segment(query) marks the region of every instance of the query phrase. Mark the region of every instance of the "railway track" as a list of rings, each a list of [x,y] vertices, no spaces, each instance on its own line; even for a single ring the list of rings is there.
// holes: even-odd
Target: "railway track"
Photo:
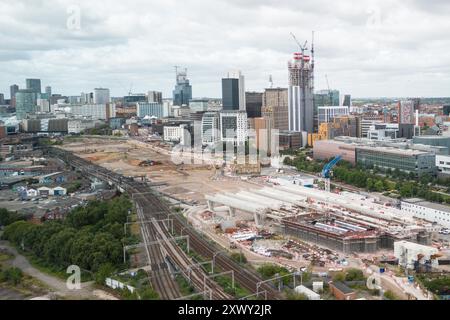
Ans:
[[[152,232],[151,241],[159,241],[161,245],[157,246],[153,245],[149,246],[146,243],[145,247],[153,248],[157,247],[164,252],[164,257],[171,257],[171,259],[184,273],[189,278],[191,283],[199,292],[208,291],[210,290],[210,297],[215,300],[223,300],[232,299],[232,296],[224,292],[222,287],[221,287],[214,282],[206,278],[205,272],[201,269],[196,269],[191,271],[187,271],[192,264],[192,261],[180,247],[171,241],[172,237],[173,237],[165,224],[157,218],[167,218],[167,215],[162,215],[158,213],[155,215],[145,215],[146,210],[142,209],[144,204],[147,208],[152,208],[158,212],[164,212],[158,204],[159,201],[154,201],[154,199],[143,195],[138,195],[135,199],[139,206],[141,215],[140,220],[143,221],[152,221],[148,224],[146,238],[150,238],[148,231],[151,227]],[[167,271],[167,265],[164,260],[164,265]]]
[[[146,244],[151,241],[155,241],[156,239],[154,231],[151,225],[141,223],[140,228],[145,247],[145,252],[150,265],[149,277],[152,283],[154,290],[159,293],[161,299],[168,300],[176,299],[181,296],[178,286],[176,282],[171,275],[164,260],[163,254],[158,246],[150,246]],[[143,221],[145,220],[142,210],[137,210],[139,218]]]
[[[258,285],[262,280],[257,274],[240,265],[227,255],[223,254],[218,254],[221,250],[218,246],[206,240],[185,221],[183,217],[172,213],[168,205],[160,200],[161,196],[145,183],[139,182],[103,168],[62,149],[50,148],[49,152],[63,160],[67,163],[89,174],[118,187],[121,192],[128,193],[142,210],[139,214],[139,221],[152,221],[152,223],[141,223],[141,230],[148,259],[151,264],[150,278],[155,289],[162,299],[172,299],[180,297],[178,285],[171,275],[167,265],[165,257],[170,257],[185,273],[192,262],[182,249],[174,243],[168,240],[173,236],[165,225],[160,221],[168,218],[173,219],[173,227],[176,234],[182,236],[189,236],[190,246],[194,251],[207,259],[211,260],[215,257],[215,264],[223,271],[233,271],[236,282],[252,293],[261,293],[257,298],[278,299],[282,298],[274,287],[266,283]],[[231,299],[232,297],[223,291],[222,287],[213,281],[205,278],[206,274],[203,269],[196,269],[190,272],[191,284],[200,292],[210,290],[213,299]],[[160,245],[147,245],[149,242],[160,241]]]

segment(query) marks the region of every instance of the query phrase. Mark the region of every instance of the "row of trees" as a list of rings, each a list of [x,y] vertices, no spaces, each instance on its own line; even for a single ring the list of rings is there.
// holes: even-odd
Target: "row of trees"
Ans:
[[[284,267],[274,264],[269,263],[265,263],[258,268],[257,271],[262,277],[265,280],[273,278],[276,276],[285,276],[291,273],[289,270]],[[303,272],[302,275],[303,282],[307,282],[310,281],[311,277],[311,273],[307,272]],[[286,277],[282,280],[285,285],[286,285],[290,283],[292,279],[291,277]]]
[[[423,276],[420,277],[420,279],[426,288],[430,291],[437,295],[443,296],[447,296],[450,295],[450,276],[446,275],[442,276],[440,276],[436,278],[427,278]]]
[[[297,170],[302,171],[313,173],[317,173],[321,172],[324,164],[318,161],[308,161],[307,157],[304,153],[299,153],[299,154],[292,158],[292,154],[291,157],[286,157],[284,160],[284,164],[289,166],[293,166],[297,168]]]
[[[8,211],[8,210],[4,208],[0,208],[0,226],[6,226],[11,224],[17,221],[24,220],[28,219],[27,218],[27,216],[20,214],[19,214],[16,212]]]
[[[359,188],[364,188],[371,192],[396,192],[402,197],[420,197],[432,202],[443,203],[450,203],[450,196],[435,191],[435,186],[440,186],[446,188],[448,194],[450,191],[450,179],[441,179],[435,178],[429,175],[424,175],[419,178],[416,177],[414,173],[405,173],[397,169],[393,170],[389,169],[383,170],[377,167],[368,167],[354,166],[347,161],[342,161],[333,169],[334,179]],[[295,166],[300,171],[309,172],[315,174],[320,173],[326,162],[314,161],[302,153],[298,153],[294,158],[287,157],[284,161],[285,165]]]
[[[413,180],[402,178],[398,178],[393,181],[385,176],[374,174],[369,170],[359,167],[353,168],[341,165],[334,169],[334,177],[338,180],[360,188],[365,188],[369,191],[383,192],[388,191],[392,191],[397,192],[402,198],[419,197],[432,202],[443,203],[450,203],[450,196],[440,193],[434,191],[432,182],[430,182],[430,177],[425,176],[418,179]]]
[[[123,225],[127,219],[128,212],[132,209],[132,204],[124,195],[107,202],[94,201],[85,206],[74,209],[64,221],[48,221],[41,225],[37,225],[26,221],[16,221],[5,228],[3,237],[36,257],[45,265],[54,269],[64,270],[70,265],[76,265],[85,270],[97,272],[105,265],[109,265],[117,269],[122,264],[123,244],[126,240],[123,229]]]

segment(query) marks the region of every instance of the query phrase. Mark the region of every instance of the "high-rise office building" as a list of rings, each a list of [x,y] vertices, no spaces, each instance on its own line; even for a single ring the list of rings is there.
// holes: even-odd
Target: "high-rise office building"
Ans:
[[[310,56],[299,53],[294,53],[293,60],[288,62],[289,78],[288,98],[289,126],[289,131],[313,133],[314,127],[314,110],[313,79],[314,68]]]
[[[227,77],[222,79],[222,96],[223,110],[236,110],[245,111],[246,109],[245,81],[241,71],[237,70],[236,71],[232,71],[227,74]]]
[[[183,71],[178,71],[178,69],[177,68],[176,75],[176,84],[175,88],[173,92],[173,105],[176,106],[189,105],[189,102],[192,98],[192,86],[191,86],[188,78],[187,77],[187,68]]]
[[[95,88],[94,91],[94,104],[106,104],[110,103],[110,90],[106,88]]]
[[[347,107],[350,108],[352,107],[352,104],[351,95],[344,95],[343,103],[342,105]]]
[[[31,90],[37,94],[40,94],[41,92],[41,80],[39,79],[26,79],[26,89]]]
[[[261,117],[262,113],[262,107],[263,93],[257,92],[246,92],[245,95],[246,105],[246,109],[248,117],[249,118],[257,118]]]
[[[189,107],[191,112],[193,113],[198,112],[205,112],[209,109],[208,108],[209,99],[204,98],[202,99],[191,99],[189,103]]]
[[[271,88],[264,91],[263,97],[262,116],[265,118],[271,119],[272,128],[285,131],[289,129],[288,101],[288,88]]]
[[[15,84],[10,86],[10,103],[11,107],[15,108],[16,106],[15,100],[15,96],[18,90],[19,90],[19,86]]]
[[[45,92],[48,98],[50,98],[52,94],[52,87],[50,86],[46,86],[45,88]]]
[[[399,104],[399,123],[402,124],[414,124],[414,105],[413,101],[400,101]]]
[[[89,104],[93,103],[93,93],[86,93],[82,92],[81,95],[81,99],[80,97],[81,103],[82,104]]]
[[[318,107],[329,106],[337,106],[341,105],[340,100],[340,92],[337,90],[318,90],[314,95],[314,105],[317,110]],[[350,99],[350,95],[346,98]],[[346,105],[343,102],[342,105]]]
[[[25,90],[20,90],[16,93],[15,97],[16,105],[16,116],[18,120],[21,120],[26,118],[28,114],[35,112],[36,106],[36,92],[33,90],[27,89],[23,89]]]
[[[444,105],[443,108],[443,114],[446,116],[450,116],[450,105]]]
[[[4,105],[5,103],[4,94],[2,93],[0,93],[0,105]]]
[[[154,91],[149,91],[147,96],[149,104],[150,103],[158,103],[162,104],[163,101],[162,96],[162,92]]]
[[[414,112],[415,110],[419,110],[420,108],[421,103],[421,99],[419,98],[413,98],[412,100],[414,108]]]

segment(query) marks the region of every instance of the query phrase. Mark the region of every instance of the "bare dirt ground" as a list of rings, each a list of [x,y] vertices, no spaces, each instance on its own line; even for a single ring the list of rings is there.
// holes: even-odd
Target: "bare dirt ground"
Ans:
[[[65,142],[63,148],[73,152],[79,156],[113,171],[127,176],[140,177],[145,177],[152,182],[164,184],[160,189],[161,192],[171,195],[178,199],[201,204],[205,204],[204,195],[218,192],[231,192],[246,189],[255,188],[255,185],[241,180],[217,175],[218,171],[211,166],[205,165],[185,164],[178,166],[172,162],[168,152],[164,153],[141,143],[132,140],[124,141],[112,141],[99,138],[81,138],[74,141]],[[139,166],[139,162],[150,160],[161,162],[161,164],[153,166]]]

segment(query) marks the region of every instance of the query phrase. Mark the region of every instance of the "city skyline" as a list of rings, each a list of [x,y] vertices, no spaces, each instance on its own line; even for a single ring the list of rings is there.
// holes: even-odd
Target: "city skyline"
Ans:
[[[48,1],[33,2],[21,1],[1,3],[0,8],[6,18],[0,22],[1,29],[11,31],[1,34],[3,49],[0,53],[0,66],[3,72],[0,82],[0,91],[8,97],[9,85],[16,83],[23,89],[24,78],[39,78],[63,95],[74,95],[99,87],[109,88],[112,96],[124,96],[131,90],[137,93],[153,90],[162,91],[165,98],[170,96],[173,89],[174,64],[188,67],[194,97],[220,97],[222,75],[229,69],[240,69],[246,76],[247,91],[261,91],[269,86],[269,76],[272,75],[275,87],[287,87],[286,63],[298,48],[288,33],[293,32],[301,42],[311,38],[311,30],[316,32],[316,89],[327,89],[325,74],[329,77],[331,87],[356,97],[448,96],[450,59],[446,53],[450,43],[444,33],[450,26],[445,16],[450,10],[447,2],[411,0],[399,4],[389,0],[333,3],[329,1],[301,2],[248,1],[243,3],[232,0],[218,3],[191,1],[184,3],[169,1],[163,4],[152,1],[133,0],[132,5],[109,0],[110,6],[80,0],[77,7],[69,1]],[[184,32],[177,32],[182,25]]]

